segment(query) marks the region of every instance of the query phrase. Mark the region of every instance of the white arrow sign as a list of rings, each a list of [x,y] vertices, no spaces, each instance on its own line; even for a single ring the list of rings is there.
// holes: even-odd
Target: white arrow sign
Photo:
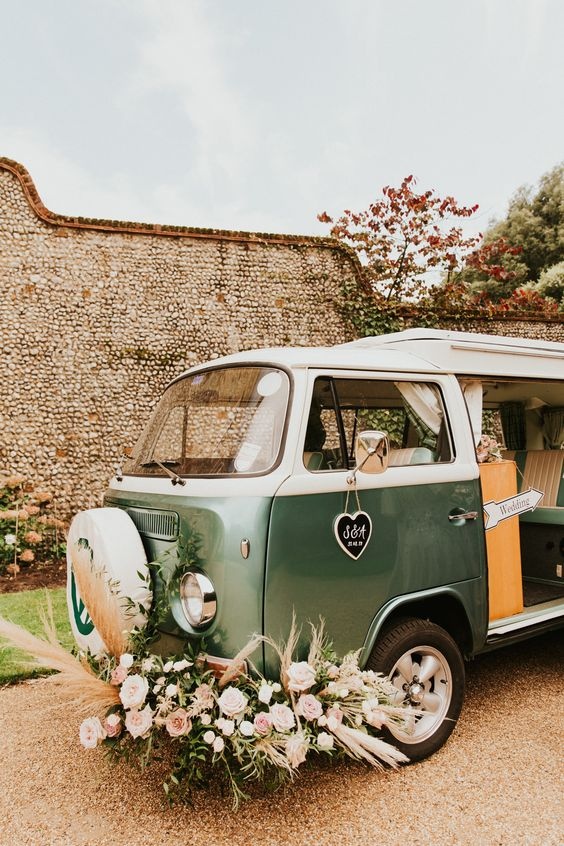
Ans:
[[[493,500],[483,504],[483,506],[486,517],[485,529],[488,530],[495,528],[498,524],[504,520],[535,509],[545,494],[535,488],[531,488],[526,491],[503,500],[499,502]]]

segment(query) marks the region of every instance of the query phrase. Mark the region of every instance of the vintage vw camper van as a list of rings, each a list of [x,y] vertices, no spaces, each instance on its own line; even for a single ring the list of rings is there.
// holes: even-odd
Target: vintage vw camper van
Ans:
[[[564,344],[443,331],[413,329],[327,348],[264,349],[227,356],[190,370],[170,383],[126,464],[117,468],[101,508],[79,513],[71,526],[69,546],[86,538],[128,597],[147,589],[139,581],[147,561],[161,561],[161,573],[152,586],[154,600],[167,609],[162,628],[162,649],[177,651],[183,642],[202,640],[216,664],[227,663],[255,631],[285,639],[294,613],[299,624],[323,618],[338,654],[361,649],[361,664],[389,675],[398,692],[398,700],[414,704],[421,712],[410,731],[393,729],[392,741],[414,761],[441,747],[455,726],[464,698],[464,659],[564,624]],[[72,629],[83,648],[99,649],[96,632],[81,601],[69,567],[68,597]],[[503,461],[477,461],[489,457],[487,435],[501,443]],[[267,673],[272,657],[266,648],[256,665]],[[197,560],[184,554],[189,543],[197,547]]]

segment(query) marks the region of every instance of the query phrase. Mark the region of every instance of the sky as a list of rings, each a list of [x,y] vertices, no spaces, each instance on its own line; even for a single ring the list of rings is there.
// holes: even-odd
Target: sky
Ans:
[[[493,218],[504,217],[510,197],[523,184],[534,185],[542,175],[564,159],[564,2],[558,0],[283,0],[45,0],[0,0],[0,68],[3,80],[0,113],[0,153],[26,166],[46,207],[58,214],[247,231],[326,235],[329,228],[316,220],[321,210],[336,216],[345,209],[361,210],[380,197],[382,186],[399,184],[405,175],[414,174],[418,188],[454,196],[461,204],[481,206],[467,230],[482,231]]]

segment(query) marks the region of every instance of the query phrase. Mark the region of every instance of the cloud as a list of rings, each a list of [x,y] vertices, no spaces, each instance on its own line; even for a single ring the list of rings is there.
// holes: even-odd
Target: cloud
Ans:
[[[177,97],[187,119],[186,128],[190,133],[194,156],[186,164],[192,178],[212,195],[243,189],[248,171],[252,166],[257,137],[252,111],[248,107],[240,90],[229,81],[229,72],[225,57],[229,44],[229,34],[224,31],[220,16],[213,17],[210,6],[193,0],[181,4],[169,2],[146,2],[142,7],[149,23],[144,40],[139,47],[140,64],[132,76],[132,88],[140,99],[151,91],[172,92]]]

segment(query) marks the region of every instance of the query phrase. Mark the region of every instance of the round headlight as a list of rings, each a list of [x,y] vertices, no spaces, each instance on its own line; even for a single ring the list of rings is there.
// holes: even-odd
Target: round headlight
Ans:
[[[197,628],[207,625],[215,616],[217,608],[217,600],[214,585],[207,575],[200,571],[190,570],[182,576],[179,588],[182,609],[188,621],[192,627]]]

